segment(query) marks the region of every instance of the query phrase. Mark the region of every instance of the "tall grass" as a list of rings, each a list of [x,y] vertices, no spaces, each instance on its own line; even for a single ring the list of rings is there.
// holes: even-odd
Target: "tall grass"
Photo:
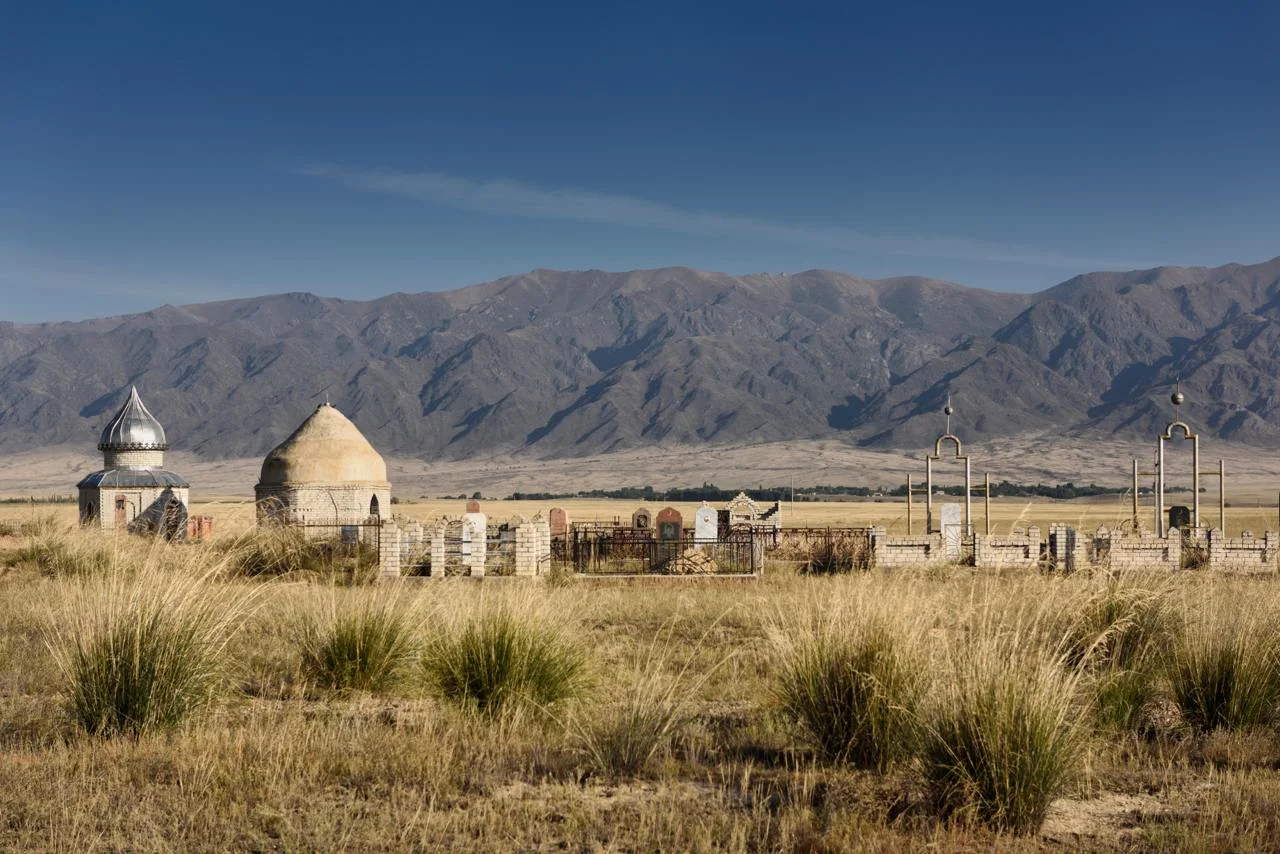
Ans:
[[[1177,634],[1175,622],[1168,603],[1170,589],[1167,582],[1154,588],[1147,588],[1128,578],[1109,579],[1102,589],[1088,591],[1079,603],[1065,610],[1066,623],[1057,646],[1068,666],[1082,669],[1092,693],[1094,709],[1099,723],[1106,728],[1137,731],[1143,725],[1145,712],[1160,694],[1162,658]]]
[[[689,701],[730,657],[726,655],[694,677],[690,678],[690,668],[704,645],[707,636],[718,624],[718,620],[711,625],[691,651],[683,666],[673,675],[667,675],[673,654],[671,646],[675,623],[670,623],[654,637],[643,657],[636,662],[630,677],[630,689],[619,704],[612,708],[596,711],[594,719],[576,719],[575,728],[580,750],[594,770],[618,776],[635,775],[644,770],[659,752],[665,749],[688,721]]]
[[[919,722],[917,711],[924,694],[926,669],[912,636],[901,627],[890,626],[886,616],[869,616],[834,607],[809,620],[776,627],[772,633],[777,672],[773,693],[784,714],[794,722],[804,737],[829,759],[880,769],[911,755],[918,744]]]
[[[334,591],[330,591],[324,615],[305,620],[301,635],[301,655],[303,672],[321,686],[339,693],[362,691],[376,693],[390,690],[402,680],[415,653],[412,613],[396,593],[368,595],[355,602],[347,600],[339,601]]]
[[[1049,805],[1075,775],[1083,741],[1074,700],[1077,678],[1062,667],[1062,661],[1042,651],[1017,630],[973,639],[954,655],[953,671],[941,683],[924,738],[922,763],[934,806],[942,816],[964,822],[979,821],[1000,830],[1021,834],[1034,833],[1042,823]]]
[[[354,584],[366,584],[376,580],[378,572],[376,548],[367,544],[347,544],[308,537],[304,529],[281,525],[252,527],[237,535],[216,541],[215,548],[225,556],[226,574],[231,577],[272,577],[305,578]]]
[[[588,686],[587,661],[581,649],[570,638],[561,620],[551,616],[546,607],[528,598],[483,602],[470,614],[456,615],[428,634],[423,656],[423,671],[429,685],[443,697],[490,719],[528,712],[546,711],[584,694]]]
[[[1186,604],[1182,630],[1168,657],[1168,672],[1172,696],[1188,725],[1200,731],[1219,729],[1232,730],[1269,725],[1275,722],[1280,705],[1280,628],[1275,617],[1250,602],[1210,600]]]
[[[213,586],[208,582],[217,566],[171,567],[155,559],[136,571],[113,565],[103,577],[86,581],[73,595],[73,609],[51,616],[47,639],[60,671],[65,708],[76,726],[93,736],[137,735],[176,726],[211,705],[220,689],[227,662],[226,645],[250,607],[247,594]]]
[[[154,539],[130,536],[123,532],[114,535],[96,531],[84,531],[61,528],[48,518],[31,523],[31,530],[24,544],[14,556],[16,562],[32,565],[44,575],[51,577],[76,578],[88,578],[101,576],[111,571],[123,569],[132,570],[157,557],[168,544]]]

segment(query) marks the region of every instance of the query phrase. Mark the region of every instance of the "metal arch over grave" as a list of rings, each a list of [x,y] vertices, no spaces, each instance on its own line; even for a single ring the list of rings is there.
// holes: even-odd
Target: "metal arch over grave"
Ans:
[[[1139,475],[1154,476],[1153,492],[1155,498],[1154,513],[1155,531],[1158,536],[1166,537],[1171,527],[1167,513],[1173,509],[1166,506],[1165,498],[1166,478],[1166,445],[1178,439],[1192,442],[1192,507],[1189,521],[1191,531],[1201,531],[1200,496],[1200,448],[1199,437],[1181,417],[1180,407],[1186,401],[1179,382],[1170,396],[1170,400],[1174,407],[1174,417],[1157,436],[1154,471],[1140,472],[1137,459],[1132,460],[1133,481],[1132,485],[1133,525],[1135,532],[1140,529],[1139,490]],[[1226,532],[1225,495],[1225,462],[1220,458],[1218,465],[1219,530]]]
[[[954,410],[949,397],[943,411],[946,418],[945,431],[935,440],[933,453],[926,455],[926,534],[942,533],[942,525],[935,526],[935,522],[946,523],[947,519],[935,519],[933,504],[934,493],[933,486],[933,463],[942,461],[942,448],[944,444],[951,443],[954,449],[953,461],[962,462],[964,467],[964,494],[965,500],[964,523],[964,534],[968,536],[972,535],[972,493],[971,464],[969,456],[964,454],[961,440],[951,432],[951,418]]]

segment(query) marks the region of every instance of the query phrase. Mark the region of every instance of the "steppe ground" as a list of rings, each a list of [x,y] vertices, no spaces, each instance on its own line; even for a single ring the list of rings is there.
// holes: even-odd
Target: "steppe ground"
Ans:
[[[0,817],[0,848],[37,851],[548,850],[610,851],[1109,850],[1280,850],[1280,738],[1273,724],[1204,732],[1180,722],[1161,666],[1152,669],[1154,712],[1134,729],[1105,725],[1096,716],[1091,678],[1080,678],[1067,725],[1079,728],[1084,746],[1038,831],[1023,837],[935,814],[930,807],[920,759],[908,757],[877,771],[825,757],[782,710],[776,693],[787,634],[838,613],[877,616],[908,635],[916,627],[927,649],[921,719],[947,695],[974,635],[1041,637],[1047,625],[1067,633],[1115,583],[1104,577],[980,573],[959,567],[923,572],[873,572],[833,578],[801,577],[793,565],[773,563],[757,584],[637,589],[457,581],[364,587],[335,586],[322,580],[209,581],[208,597],[252,595],[254,604],[230,639],[230,672],[214,710],[168,732],[104,739],[78,733],[65,711],[57,632],[92,609],[101,579],[42,569],[30,559],[32,538],[14,532],[0,538]],[[550,715],[488,721],[453,706],[415,675],[377,693],[338,693],[319,687],[302,663],[306,630],[339,609],[391,596],[413,616],[420,637],[506,604],[564,629],[587,660],[591,688]],[[1125,589],[1159,598],[1179,626],[1196,624],[1206,614],[1274,620],[1280,604],[1277,578],[1229,578],[1190,573],[1126,578]],[[679,699],[673,727],[648,764],[627,773],[601,768],[591,738],[638,698]],[[104,550],[121,566],[141,559],[179,576],[216,561],[216,544],[145,548],[134,538],[88,538],[69,532],[52,534],[77,549]],[[1111,499],[1091,502],[997,502],[996,529],[1027,522],[1113,523],[1128,507]],[[787,524],[840,525],[903,521],[902,503],[798,504]],[[493,519],[562,504],[578,519],[628,517],[636,501],[484,502]],[[248,529],[253,509],[247,501],[196,504],[215,517],[220,538]],[[63,529],[74,522],[74,507],[6,505],[0,519],[13,525],[54,517]],[[399,504],[395,510],[424,519],[461,510],[460,500]],[[1234,508],[1230,527],[1262,529],[1270,511]]]
[[[909,475],[918,483],[924,478],[923,448],[903,451],[870,450],[834,440],[804,440],[771,444],[656,448],[573,459],[539,459],[525,452],[464,461],[431,461],[392,456],[386,457],[394,494],[402,498],[435,497],[480,491],[486,496],[501,498],[516,493],[560,493],[650,485],[657,489],[697,486],[707,481],[730,489],[827,484],[876,487],[901,485]],[[1138,443],[1045,434],[967,443],[976,484],[989,472],[993,480],[1021,483],[1094,483],[1125,488],[1131,480],[1131,458],[1146,464],[1153,458],[1154,442]],[[101,464],[90,440],[81,448],[64,447],[7,453],[0,471],[0,497],[72,493],[78,480]],[[1216,501],[1217,459],[1226,459],[1229,500],[1255,502],[1274,507],[1280,482],[1280,457],[1251,447],[1204,441],[1201,449],[1207,494]],[[251,497],[261,464],[261,458],[209,461],[185,452],[168,452],[165,465],[185,476],[193,485],[193,499],[221,496]],[[1170,448],[1170,484],[1189,485],[1190,451]],[[958,465],[943,463],[937,465],[939,483],[957,485],[962,483]]]
[[[1126,497],[1108,496],[1067,501],[1032,499],[996,498],[991,501],[991,533],[1004,535],[1015,529],[1037,524],[1045,537],[1050,523],[1065,523],[1090,532],[1102,524],[1113,528],[1127,523],[1131,515],[1132,502]],[[855,527],[883,524],[890,533],[907,533],[907,516],[905,498],[889,498],[823,502],[783,501],[783,524],[787,527]],[[669,505],[679,510],[690,527],[699,502],[649,502],[609,499],[580,499],[513,501],[484,499],[480,506],[494,524],[521,516],[528,518],[557,506],[567,510],[573,522],[628,522],[636,509],[644,505],[653,513]],[[236,534],[253,526],[254,504],[244,497],[192,502],[191,514],[213,516],[217,534]],[[1227,528],[1232,534],[1248,529],[1260,535],[1263,531],[1280,529],[1276,505],[1258,502],[1227,507]],[[0,520],[53,518],[66,527],[75,523],[78,513],[75,505],[37,502],[0,505]],[[466,501],[459,499],[402,500],[391,508],[394,514],[423,521],[463,513]],[[1202,496],[1201,516],[1207,524],[1217,525],[1218,505],[1207,496]],[[975,496],[972,506],[974,530],[984,531],[986,520],[984,501]],[[913,508],[913,531],[922,531],[925,508],[919,498]],[[1147,526],[1152,525],[1149,497],[1140,503],[1140,521]],[[1191,498],[1185,493],[1166,496],[1171,504]],[[938,503],[960,501],[955,497],[938,497]]]

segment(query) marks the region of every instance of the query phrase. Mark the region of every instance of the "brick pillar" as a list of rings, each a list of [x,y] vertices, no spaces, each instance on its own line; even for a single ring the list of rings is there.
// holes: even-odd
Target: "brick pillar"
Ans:
[[[401,554],[400,531],[395,522],[386,519],[380,524],[379,549],[379,561],[380,575],[385,578],[399,578],[401,573]]]
[[[515,575],[522,577],[531,577],[538,575],[538,553],[541,538],[537,526],[531,522],[524,522],[516,527],[515,554]]]
[[[1280,532],[1268,531],[1264,533],[1264,546],[1263,561],[1264,565],[1274,569],[1280,547]]]
[[[430,577],[437,578],[443,578],[445,574],[446,548],[445,542],[446,538],[447,522],[441,521],[432,527],[429,533],[430,537],[430,556],[431,564]]]
[[[537,530],[536,574],[541,575],[549,572],[551,556],[551,532],[549,520],[545,518],[535,519],[534,524]]]
[[[477,520],[473,517],[481,514],[468,514],[468,517],[464,517],[464,530],[470,530],[470,553],[468,559],[471,578],[484,578],[485,572],[487,541],[487,525],[482,521]]]

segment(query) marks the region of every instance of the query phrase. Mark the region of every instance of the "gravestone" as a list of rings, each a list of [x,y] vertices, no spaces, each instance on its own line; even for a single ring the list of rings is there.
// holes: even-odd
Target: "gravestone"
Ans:
[[[959,560],[961,553],[962,527],[962,507],[957,503],[946,503],[941,506],[940,520],[944,554],[950,560]]]
[[[569,528],[569,516],[567,510],[557,507],[550,510],[548,519],[549,523],[551,536],[557,538],[562,538],[567,536]]]
[[[705,503],[695,512],[695,542],[700,545],[715,542],[718,538],[718,514],[716,509]]]
[[[470,511],[462,516],[462,549],[463,563],[470,567],[470,576],[478,578],[485,575],[487,552],[487,516],[479,511]]]
[[[652,527],[652,518],[649,510],[643,507],[636,510],[632,515],[632,528],[647,530]]]
[[[658,513],[657,520],[658,539],[664,541],[681,539],[683,530],[683,518],[679,511],[671,507],[666,507]]]
[[[1175,528],[1180,531],[1184,531],[1190,528],[1192,522],[1190,509],[1186,506],[1180,505],[1169,506],[1167,513],[1168,515],[1168,528],[1172,529]]]

